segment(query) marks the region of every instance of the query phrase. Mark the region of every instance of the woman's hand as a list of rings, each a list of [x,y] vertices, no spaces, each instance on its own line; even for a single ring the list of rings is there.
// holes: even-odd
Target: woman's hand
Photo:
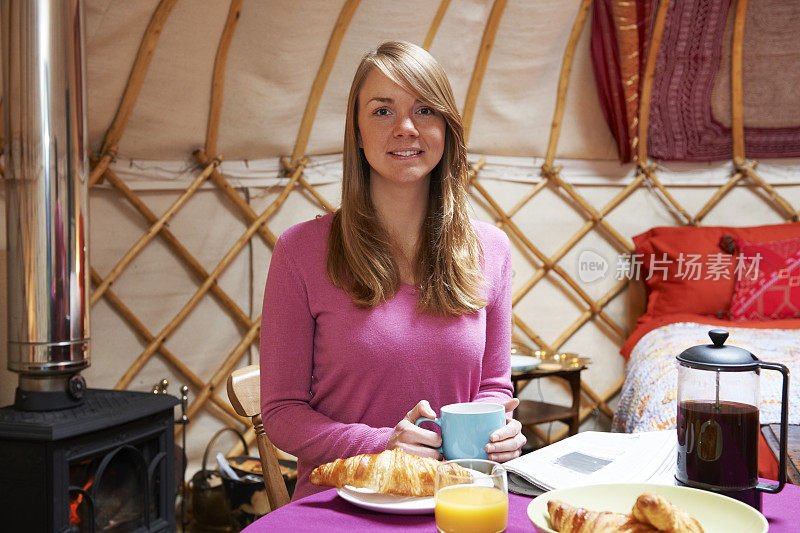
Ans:
[[[498,462],[505,462],[520,456],[522,447],[527,441],[526,437],[521,433],[522,426],[519,421],[511,417],[512,411],[518,406],[519,401],[516,397],[503,403],[507,418],[507,423],[504,427],[497,430],[491,434],[490,441],[485,448],[490,460]]]
[[[421,417],[435,419],[436,415],[426,400],[422,400],[395,426],[394,430],[387,443],[386,450],[400,448],[417,456],[441,459],[441,455],[437,449],[442,443],[440,435],[435,432],[421,428],[415,425],[415,421]]]

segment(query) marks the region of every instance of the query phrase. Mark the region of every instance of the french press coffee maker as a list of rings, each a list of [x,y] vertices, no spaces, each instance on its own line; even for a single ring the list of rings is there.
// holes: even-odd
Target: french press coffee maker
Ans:
[[[762,492],[777,493],[783,489],[786,479],[789,371],[783,364],[763,362],[749,352],[741,348],[724,344],[729,335],[727,331],[715,329],[708,332],[713,344],[693,346],[678,355],[678,402],[677,425],[678,452],[676,478],[680,484],[711,491],[732,497],[760,510]],[[776,370],[783,373],[778,486],[758,482],[759,405],[760,401],[759,380],[761,369]]]

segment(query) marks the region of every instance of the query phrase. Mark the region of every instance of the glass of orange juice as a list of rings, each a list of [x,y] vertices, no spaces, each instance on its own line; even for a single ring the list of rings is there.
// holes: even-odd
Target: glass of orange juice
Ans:
[[[506,530],[508,517],[508,494],[506,469],[501,465],[493,461],[477,459],[460,459],[443,462],[437,469],[435,485],[435,520],[438,531],[442,533],[498,533]],[[472,478],[468,479],[450,474],[445,466],[454,463],[470,471]]]

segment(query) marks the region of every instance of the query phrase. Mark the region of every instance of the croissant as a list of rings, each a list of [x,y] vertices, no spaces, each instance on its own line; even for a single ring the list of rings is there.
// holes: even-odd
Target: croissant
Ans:
[[[641,522],[649,524],[663,532],[672,533],[703,533],[703,529],[697,521],[686,511],[674,505],[664,498],[654,493],[646,492],[639,496],[632,510],[632,515]]]
[[[394,449],[375,454],[363,454],[323,464],[312,471],[309,478],[314,485],[341,487],[347,485],[359,488],[368,488],[380,493],[386,493],[407,496],[433,496],[437,468],[442,462],[429,458],[425,458],[410,454],[400,449]],[[450,464],[446,466],[447,473],[469,480],[472,476],[467,470],[456,464]]]
[[[629,533],[645,533],[658,531],[649,525],[638,522],[629,515],[617,513],[592,511],[587,509],[570,505],[558,500],[550,500],[547,504],[552,529],[564,533],[614,533],[618,532]]]

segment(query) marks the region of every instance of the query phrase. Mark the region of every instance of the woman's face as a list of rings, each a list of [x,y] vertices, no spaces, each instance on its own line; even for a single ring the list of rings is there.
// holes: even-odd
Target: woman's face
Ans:
[[[444,118],[440,113],[424,103],[392,81],[375,67],[367,74],[358,96],[358,132],[360,144],[371,168],[370,180],[385,179],[399,185],[408,185],[421,183],[439,162],[443,153],[446,127]]]

